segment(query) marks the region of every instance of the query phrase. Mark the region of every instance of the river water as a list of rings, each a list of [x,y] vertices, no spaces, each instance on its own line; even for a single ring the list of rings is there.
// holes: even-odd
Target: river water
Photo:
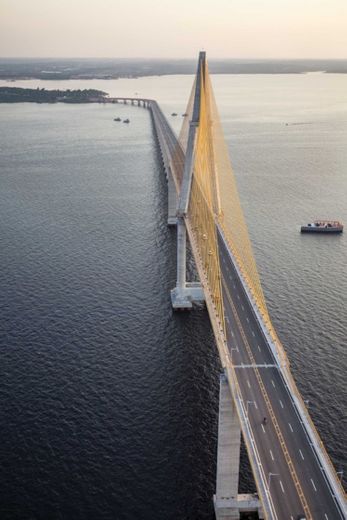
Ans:
[[[0,303],[1,307],[0,366],[0,516],[1,520],[178,520],[213,519],[212,497],[215,485],[219,362],[206,310],[198,309],[188,314],[172,314],[168,292],[175,284],[175,231],[166,227],[166,183],[147,109],[128,106],[1,104],[0,123]],[[299,226],[316,218],[337,218],[347,223],[347,75],[317,73],[301,75],[224,75],[213,77],[213,84],[270,313],[291,361],[292,371],[336,468],[347,471],[345,452],[346,434],[347,236],[300,236]],[[53,88],[100,88],[114,95],[138,95],[156,98],[175,129],[179,129],[192,83],[192,76],[166,76],[135,79],[56,82],[22,81],[10,85]],[[252,487],[247,465],[242,461],[241,490]],[[112,121],[117,116],[131,118],[130,126]]]

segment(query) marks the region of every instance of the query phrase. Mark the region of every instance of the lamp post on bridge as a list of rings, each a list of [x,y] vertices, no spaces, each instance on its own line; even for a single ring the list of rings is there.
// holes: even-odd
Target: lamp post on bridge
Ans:
[[[251,404],[255,405],[255,402],[253,401],[247,400],[246,403],[246,416],[248,419],[248,410],[249,404]]]
[[[229,347],[230,352],[231,362],[233,362],[233,360],[232,357],[233,359],[232,351],[234,351],[238,350],[237,347]]]
[[[343,479],[344,471],[342,470],[338,471],[335,473],[340,477],[340,481],[341,485],[343,483]]]

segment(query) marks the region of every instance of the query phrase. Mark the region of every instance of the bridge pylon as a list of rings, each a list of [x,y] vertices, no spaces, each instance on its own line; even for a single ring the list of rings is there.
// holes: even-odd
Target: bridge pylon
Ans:
[[[193,108],[192,115],[189,125],[189,129],[182,182],[177,205],[177,281],[176,286],[171,292],[172,307],[176,310],[192,309],[193,303],[204,302],[205,300],[204,293],[200,282],[186,282],[186,252],[187,244],[185,218],[187,214],[190,196],[194,165],[194,155],[197,132],[199,126],[201,84],[205,70],[206,56],[206,52],[200,52],[196,77]]]

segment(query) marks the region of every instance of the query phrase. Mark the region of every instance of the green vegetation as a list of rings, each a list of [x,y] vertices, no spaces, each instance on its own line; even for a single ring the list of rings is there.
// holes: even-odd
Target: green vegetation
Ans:
[[[103,102],[108,94],[102,91],[93,89],[75,90],[47,90],[43,88],[32,89],[12,87],[0,87],[0,103],[32,102],[41,103],[54,103],[58,102],[69,103],[80,103]]]

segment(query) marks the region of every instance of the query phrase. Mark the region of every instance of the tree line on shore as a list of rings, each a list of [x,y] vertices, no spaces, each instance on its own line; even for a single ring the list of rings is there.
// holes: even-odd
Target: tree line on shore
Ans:
[[[62,90],[47,90],[44,88],[39,88],[35,89],[14,87],[0,87],[0,103],[30,102],[43,103],[55,103],[57,102],[74,103],[102,102],[108,94],[102,91],[94,89]]]

